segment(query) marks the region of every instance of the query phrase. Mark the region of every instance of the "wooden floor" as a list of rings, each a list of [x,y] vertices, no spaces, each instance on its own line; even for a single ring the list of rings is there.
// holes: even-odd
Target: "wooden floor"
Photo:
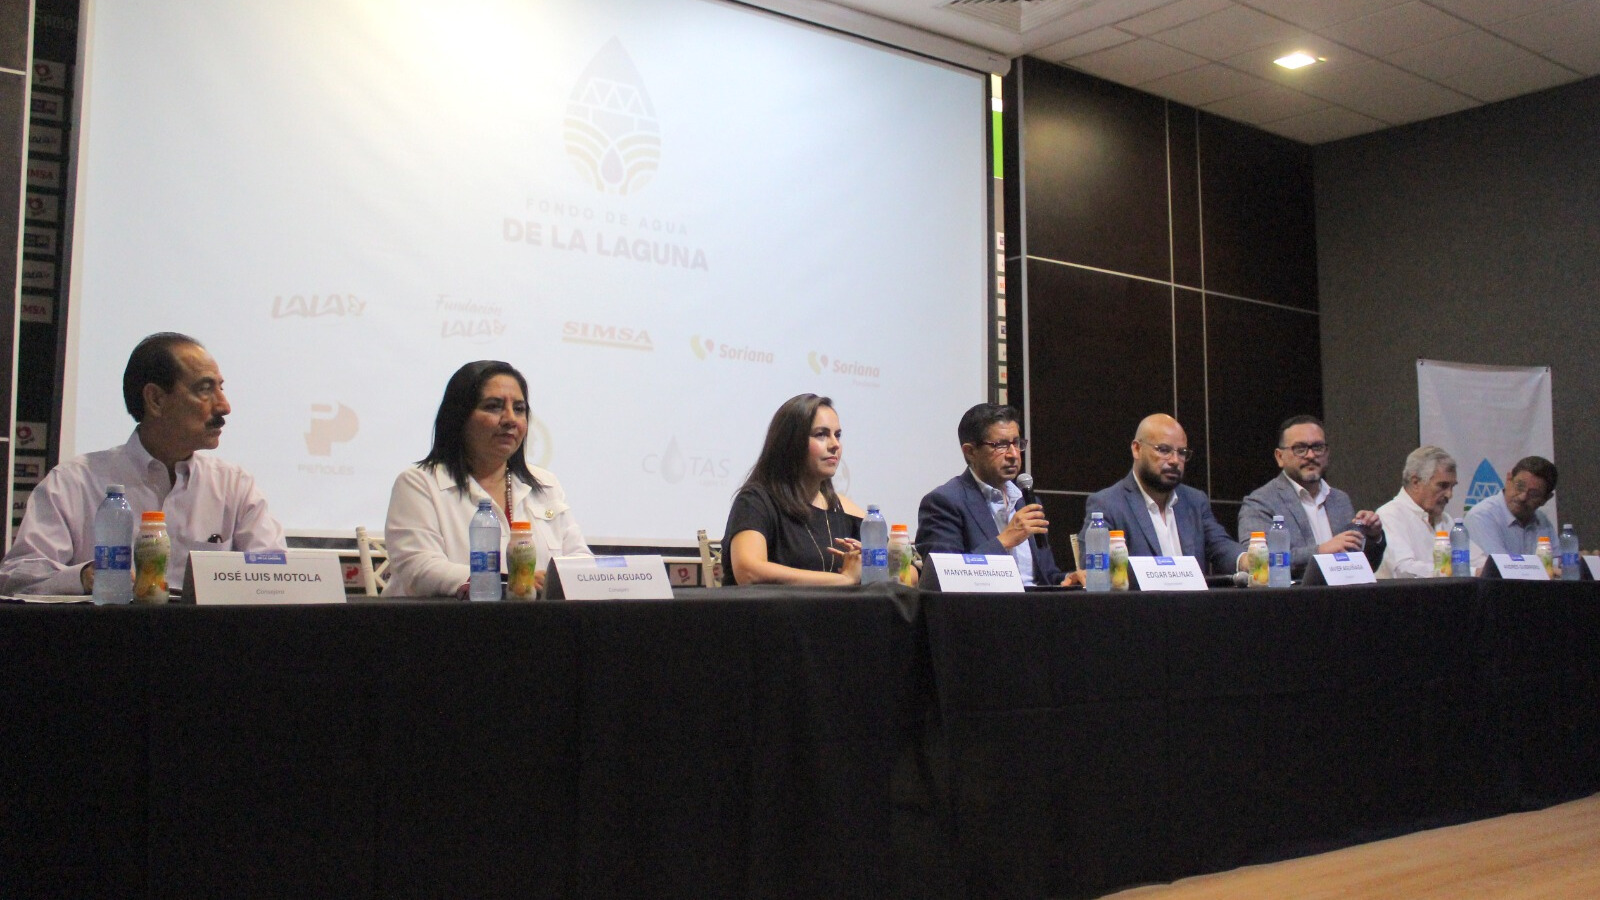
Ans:
[[[1517,814],[1366,844],[1315,856],[1186,879],[1171,884],[1130,889],[1109,896],[1118,900],[1324,900],[1525,900],[1551,898],[1590,900],[1600,897],[1600,799],[1598,795],[1538,812]]]

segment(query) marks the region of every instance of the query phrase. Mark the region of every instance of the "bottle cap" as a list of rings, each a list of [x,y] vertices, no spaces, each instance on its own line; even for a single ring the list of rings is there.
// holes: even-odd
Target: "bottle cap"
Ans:
[[[880,509],[878,505],[874,504],[869,504],[868,509],[868,515],[879,513]]]
[[[106,487],[107,494],[121,494],[125,492],[125,487],[121,484],[108,484]]]
[[[1460,517],[1457,517],[1453,520],[1455,525],[1464,525],[1464,519]]]
[[[1539,543],[1550,543],[1550,537],[1541,536],[1537,539]]]
[[[1441,538],[1448,538],[1447,532],[1441,530],[1436,532],[1436,539]]]
[[[1275,523],[1284,523],[1284,517],[1280,515],[1274,515],[1271,520]]]
[[[1125,532],[1121,530],[1113,530],[1109,532],[1110,537],[1115,538],[1125,538]]]
[[[141,521],[146,523],[153,522],[165,523],[165,515],[163,511],[146,511],[141,513]]]
[[[1265,537],[1265,532],[1261,531],[1252,531],[1250,534],[1252,540],[1257,538],[1264,539]]]
[[[908,533],[908,525],[904,524],[891,524],[891,532],[897,534]]]
[[[510,530],[513,532],[531,532],[531,522],[523,521],[514,521],[510,523]]]

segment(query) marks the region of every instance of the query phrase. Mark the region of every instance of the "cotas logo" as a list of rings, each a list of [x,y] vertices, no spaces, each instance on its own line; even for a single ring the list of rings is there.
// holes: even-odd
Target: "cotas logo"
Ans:
[[[654,345],[646,329],[595,323],[568,321],[563,324],[562,341],[570,343],[586,344],[626,349],[653,351]]]
[[[336,408],[323,404],[316,404],[311,407],[313,415],[308,431],[303,433],[308,453],[314,456],[331,456],[334,443],[347,443],[356,436],[359,430],[359,418],[355,412],[341,403]]]
[[[570,96],[565,123],[567,153],[584,177],[600,192],[622,195],[632,194],[647,185],[658,168],[661,152],[660,125],[641,78],[632,61],[614,36],[589,63]]]
[[[770,364],[774,362],[775,356],[771,351],[759,350],[748,347],[738,347],[718,342],[712,339],[695,335],[690,338],[690,349],[698,359],[703,360],[714,358],[737,362]]]
[[[503,310],[498,304],[480,302],[464,299],[457,299],[441,294],[436,301],[436,310],[440,315],[440,335],[442,339],[465,339],[474,344],[488,343],[502,336],[507,328],[502,318]]]
[[[286,296],[279,295],[274,297],[271,316],[276,319],[292,317],[319,318],[329,316],[341,317],[362,316],[366,303],[353,294],[307,295],[295,295]]]
[[[684,453],[674,434],[663,452],[646,455],[642,460],[642,469],[646,474],[659,476],[669,484],[677,484],[688,478],[701,485],[725,482],[731,473],[731,460],[699,452]]]
[[[1483,459],[1475,471],[1464,500],[1464,511],[1471,509],[1478,503],[1503,491],[1503,482],[1492,464],[1487,459]]]

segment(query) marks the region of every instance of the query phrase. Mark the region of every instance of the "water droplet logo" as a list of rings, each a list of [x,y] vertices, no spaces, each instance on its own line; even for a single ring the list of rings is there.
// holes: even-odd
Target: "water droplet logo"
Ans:
[[[661,458],[661,473],[664,480],[671,484],[675,484],[681,481],[687,472],[687,464],[675,436],[671,439]]]
[[[1475,471],[1464,500],[1464,511],[1472,509],[1476,504],[1503,491],[1503,482],[1492,464],[1485,457]]]
[[[581,173],[602,193],[625,195],[636,192],[648,184],[659,166],[661,147],[659,122],[640,75],[618,39],[613,37],[595,56],[577,82],[569,100],[565,122],[567,152]]]

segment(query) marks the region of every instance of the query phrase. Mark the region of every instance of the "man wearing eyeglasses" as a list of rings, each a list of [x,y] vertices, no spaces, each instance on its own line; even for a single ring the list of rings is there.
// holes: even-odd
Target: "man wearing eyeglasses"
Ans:
[[[927,494],[920,503],[915,544],[921,553],[1009,554],[1014,557],[1025,584],[1054,585],[1079,578],[1075,572],[1068,576],[1058,567],[1048,542],[1048,523],[1041,504],[1025,501],[1023,492],[1015,483],[1028,442],[1020,436],[1019,413],[1014,407],[985,403],[969,408],[958,424],[958,436],[968,469]]]
[[[1231,539],[1215,517],[1205,493],[1181,483],[1187,463],[1192,456],[1184,429],[1171,415],[1152,414],[1141,421],[1131,445],[1133,468],[1125,479],[1088,497],[1082,541],[1093,512],[1102,512],[1111,530],[1123,530],[1129,556],[1193,556],[1214,575],[1248,570],[1243,546]]]
[[[1539,536],[1550,538],[1553,547],[1558,543],[1555,525],[1541,509],[1556,489],[1557,469],[1552,462],[1538,456],[1529,456],[1518,461],[1508,475],[1502,492],[1478,502],[1464,517],[1473,542],[1487,554],[1500,553],[1532,555],[1536,551]]]
[[[1375,572],[1381,564],[1386,545],[1381,518],[1371,510],[1355,511],[1349,495],[1324,481],[1330,452],[1322,423],[1313,416],[1301,415],[1287,419],[1279,426],[1274,455],[1282,474],[1246,496],[1239,516],[1238,533],[1242,541],[1253,531],[1267,531],[1275,514],[1283,516],[1290,538],[1291,574],[1299,578],[1314,554],[1363,551]]]

